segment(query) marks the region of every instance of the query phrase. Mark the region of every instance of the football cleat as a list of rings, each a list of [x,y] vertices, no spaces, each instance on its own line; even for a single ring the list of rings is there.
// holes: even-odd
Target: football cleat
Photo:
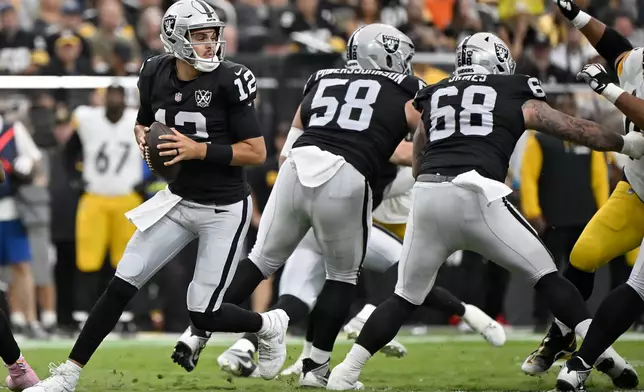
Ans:
[[[263,321],[270,323],[264,332],[257,334],[258,338],[258,367],[261,377],[268,380],[275,378],[278,374],[285,362],[287,353],[285,341],[285,337],[288,326],[289,317],[284,310],[276,309],[262,314]]]
[[[48,365],[51,376],[39,382],[35,385],[24,390],[23,392],[74,392],[77,384],[80,373],[80,370],[73,365],[66,362],[57,366],[53,364]]]
[[[546,336],[542,341],[538,349],[534,351],[526,358],[520,369],[525,373],[532,376],[541,374],[549,370],[555,361],[573,353],[577,348],[575,332],[571,332],[567,335],[563,336],[558,327],[551,327]]]
[[[196,367],[201,353],[207,344],[208,338],[196,335],[193,335],[191,327],[189,327],[181,336],[177,342],[171,357],[174,363],[176,363],[189,372],[193,371]]]
[[[21,391],[27,388],[35,385],[39,382],[39,378],[22,356],[14,365],[7,366],[9,374],[6,378],[6,384],[8,389],[12,391]]]
[[[364,390],[364,384],[358,380],[360,374],[360,370],[353,370],[346,364],[343,362],[333,368],[328,377],[327,386],[327,390]]]
[[[258,368],[254,361],[253,355],[253,351],[246,351],[230,348],[222,353],[217,359],[217,362],[221,370],[237,377],[244,377],[255,378],[260,377]]]
[[[330,371],[329,372],[330,360],[328,360],[323,364],[319,364],[308,358],[304,358],[302,362],[302,372],[300,375],[299,383],[300,387],[326,388]]]
[[[574,392],[586,389],[584,385],[590,374],[592,368],[588,365],[579,357],[571,357],[563,366],[557,377],[556,386],[556,390],[559,391]]]
[[[500,347],[504,345],[506,338],[505,330],[501,324],[494,320],[479,308],[473,305],[465,304],[465,313],[461,319],[475,331],[481,334],[487,342],[496,347]]]
[[[394,339],[388,343],[382,348],[379,351],[389,357],[401,358],[407,355],[408,351],[404,345]],[[353,317],[343,328],[344,332],[347,333],[348,339],[353,340],[357,339],[366,321],[358,318],[359,317]]]
[[[620,356],[612,350],[615,355],[608,356],[606,352],[602,354],[594,365],[596,369],[610,377],[613,382],[614,386],[620,389],[635,389],[638,385],[639,382],[637,373],[633,367],[629,364]]]
[[[300,355],[296,361],[291,365],[285,369],[280,373],[280,376],[298,376],[302,373],[303,367],[303,359],[306,358],[302,355]]]

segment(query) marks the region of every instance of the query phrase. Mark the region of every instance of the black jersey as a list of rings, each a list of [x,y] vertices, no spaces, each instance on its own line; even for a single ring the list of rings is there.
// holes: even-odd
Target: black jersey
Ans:
[[[370,184],[375,181],[382,163],[388,161],[393,152],[409,131],[405,111],[405,105],[425,84],[422,80],[414,76],[377,70],[327,69],[314,73],[309,79],[304,90],[304,98],[301,105],[301,119],[305,129],[303,133],[294,144],[293,148],[312,145],[342,157],[366,177]]]
[[[202,74],[192,81],[180,81],[176,75],[175,58],[170,55],[159,55],[149,59],[143,64],[138,83],[141,103],[137,119],[138,124],[149,126],[156,120],[198,141],[230,145],[246,139],[262,136],[256,129],[235,129],[231,125],[232,119],[252,107],[256,94],[256,81],[252,72],[242,65],[224,60],[214,71]],[[172,192],[186,199],[205,204],[232,204],[247,197],[250,193],[242,167],[225,165],[198,160],[186,160],[181,163],[181,169],[176,180],[169,186]]]
[[[545,100],[546,96],[538,79],[523,75],[491,75],[477,74],[457,76],[442,81],[419,92],[414,102],[416,108],[422,111],[422,120],[428,136],[428,143],[420,167],[419,174],[436,174],[454,176],[473,170],[485,177],[504,182],[507,174],[510,157],[518,140],[526,129],[521,105],[530,99]]]

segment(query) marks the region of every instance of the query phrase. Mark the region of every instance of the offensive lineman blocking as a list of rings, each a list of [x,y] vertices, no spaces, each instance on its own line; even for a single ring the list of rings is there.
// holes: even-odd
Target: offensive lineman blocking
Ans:
[[[378,307],[365,325],[355,344],[343,362],[333,369],[326,388],[334,390],[360,389],[359,375],[367,360],[398,332],[399,328],[421,303],[433,285],[438,269],[448,255],[459,249],[471,250],[510,269],[523,273],[547,302],[555,316],[584,336],[591,321],[582,297],[572,284],[559,275],[550,254],[529,225],[504,197],[512,191],[503,183],[507,174],[509,158],[517,141],[526,128],[535,129],[597,149],[619,151],[637,159],[644,154],[644,137],[636,134],[621,136],[588,121],[572,118],[550,108],[545,102],[545,94],[538,79],[514,74],[515,64],[505,43],[493,34],[478,33],[463,39],[456,51],[457,62],[454,77],[424,89],[416,96],[415,105],[422,113],[422,121],[414,136],[414,171],[417,181],[399,269],[398,282],[395,294]],[[611,348],[603,355],[614,358],[618,355]]]

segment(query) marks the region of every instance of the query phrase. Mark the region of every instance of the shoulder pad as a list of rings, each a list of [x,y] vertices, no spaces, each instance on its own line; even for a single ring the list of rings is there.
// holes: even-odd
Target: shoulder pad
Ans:
[[[151,57],[144,61],[140,69],[140,76],[150,76],[156,73],[160,65],[164,62],[174,59],[174,57],[168,54],[162,54]]]
[[[419,112],[423,110],[424,104],[430,97],[436,85],[430,85],[432,86],[427,86],[416,92],[413,101],[413,105]]]
[[[417,92],[421,90],[427,86],[423,79],[413,75],[409,75],[399,84],[404,90],[410,94],[410,99],[415,96]]]
[[[310,76],[305,84],[303,91],[303,96],[306,96],[310,91],[318,82],[320,78],[318,77],[319,73],[317,71],[310,75]]]
[[[519,95],[527,100],[532,99],[536,99],[544,101],[548,100],[545,92],[542,87],[541,82],[538,78],[525,75],[513,75],[514,80],[510,82],[512,86],[517,86],[514,88],[518,89]]]
[[[617,67],[617,73],[619,77],[621,83],[633,78],[643,72],[644,64],[644,47],[637,47],[630,51],[618,62]]]
[[[220,66],[221,70],[220,80],[223,88],[226,92],[227,101],[231,104],[250,104],[255,100],[257,93],[257,83],[256,78],[252,71],[243,65],[229,61],[223,61]]]

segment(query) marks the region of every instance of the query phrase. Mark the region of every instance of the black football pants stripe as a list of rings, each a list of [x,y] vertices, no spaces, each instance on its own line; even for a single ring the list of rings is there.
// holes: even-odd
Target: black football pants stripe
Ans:
[[[548,252],[554,263],[554,258],[552,254],[548,248],[544,243],[537,232],[535,230],[515,208],[505,197],[503,200],[504,204],[513,217],[519,221],[528,231],[534,235],[534,236],[542,245]]]
[[[363,240],[363,246],[361,260],[360,265],[358,269],[358,276],[360,275],[366,255],[368,243],[368,235],[371,223],[369,217],[370,217],[369,204],[369,197],[370,187],[368,182],[365,178],[364,189],[364,194],[362,210],[362,218]]]
[[[248,197],[243,199],[242,213],[239,225],[235,233],[222,273],[221,279],[212,296],[206,309],[206,312],[212,312],[226,283],[234,258],[238,248],[239,241],[242,240],[241,235],[247,219],[248,211]]]

